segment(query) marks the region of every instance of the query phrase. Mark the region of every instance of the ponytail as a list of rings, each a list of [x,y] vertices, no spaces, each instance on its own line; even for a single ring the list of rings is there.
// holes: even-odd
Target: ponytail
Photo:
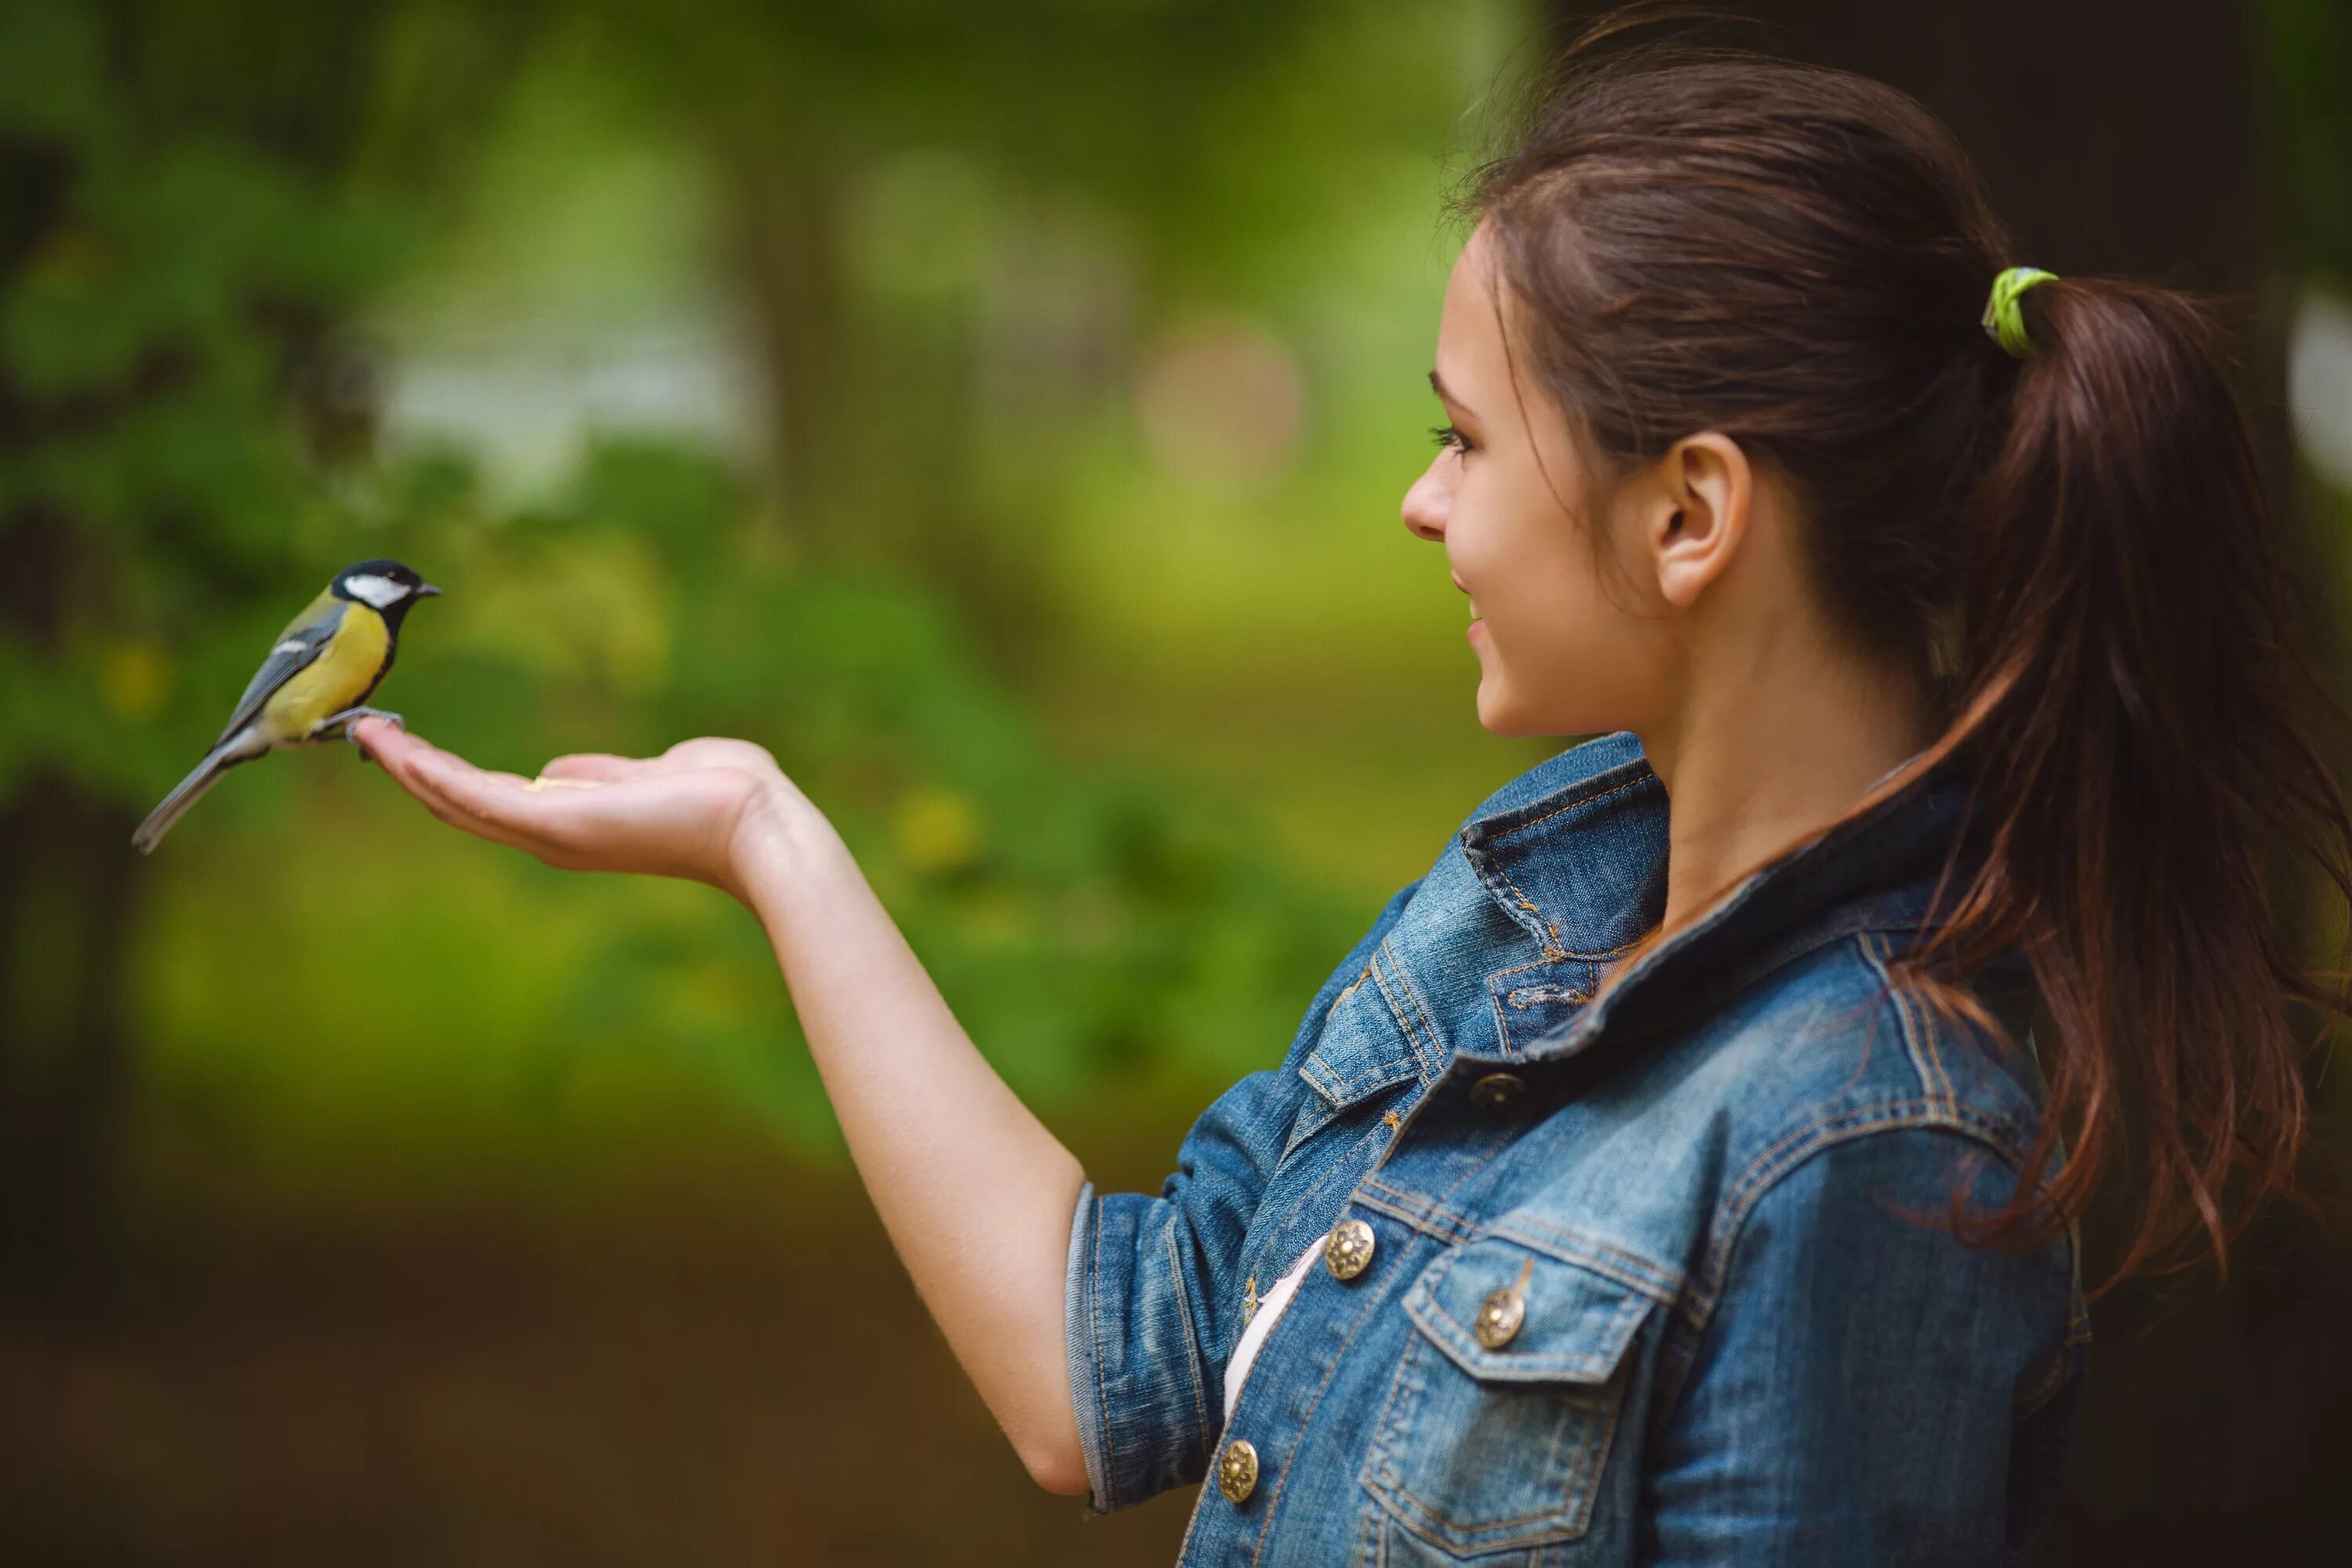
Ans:
[[[1971,1225],[1982,1235],[2031,1243],[2083,1209],[2096,1186],[2116,1184],[2134,1194],[2114,1279],[2210,1254],[2218,1261],[2263,1195],[2293,1186],[2309,1112],[2298,1047],[2281,1001],[2289,996],[2343,1014],[2343,977],[2307,973],[2277,938],[2264,900],[2265,852],[2294,849],[2352,897],[2352,812],[2313,733],[2318,717],[2345,717],[2305,653],[2295,598],[2279,556],[2249,436],[2206,307],[2178,291],[2105,279],[2044,280],[2018,300],[2032,345],[1997,416],[2004,435],[1967,504],[1958,712],[1937,752],[1965,744],[1975,755],[1985,859],[1949,922],[1916,957],[1956,954],[1963,967],[2021,940],[2057,1033],[2043,1058],[2051,1100],[2017,1200]]]

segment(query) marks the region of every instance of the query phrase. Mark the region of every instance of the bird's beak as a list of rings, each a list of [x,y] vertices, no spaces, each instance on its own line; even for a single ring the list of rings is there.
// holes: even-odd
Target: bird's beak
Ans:
[[[420,584],[414,592],[413,597],[440,596],[444,590],[428,583]]]

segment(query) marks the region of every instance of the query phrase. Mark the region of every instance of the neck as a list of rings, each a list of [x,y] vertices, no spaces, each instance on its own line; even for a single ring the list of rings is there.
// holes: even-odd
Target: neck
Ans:
[[[1667,899],[1663,922],[1642,945],[1648,946],[1696,920],[1751,871],[1842,817],[1876,780],[1932,742],[1926,702],[1915,685],[1870,664],[1794,637],[1750,647],[1743,659],[1725,662],[1711,680],[1691,682],[1680,709],[1640,735],[1646,753],[1669,799]]]

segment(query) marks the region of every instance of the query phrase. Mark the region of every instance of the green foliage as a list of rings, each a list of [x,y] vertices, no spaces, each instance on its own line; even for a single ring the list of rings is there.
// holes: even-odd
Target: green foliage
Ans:
[[[325,353],[325,329],[398,270],[411,234],[396,210],[291,155],[199,125],[163,135],[111,69],[119,50],[91,7],[27,3],[0,15],[0,148],[24,180],[9,212],[19,242],[0,268],[0,395],[16,413],[0,445],[0,521],[15,552],[29,551],[25,531],[58,534],[40,624],[0,623],[0,789],[46,765],[127,805],[149,794],[217,718],[200,696],[284,619],[288,584],[322,579],[351,536],[318,474],[299,385]]]
[[[958,1013],[1018,1089],[1050,1107],[1122,1080],[1204,1091],[1277,1056],[1308,995],[1367,912],[1281,871],[1259,827],[1197,788],[1064,763],[973,650],[961,608],[916,574],[781,548],[777,516],[739,475],[683,445],[601,443],[561,494],[518,507],[488,498],[463,458],[380,451],[360,312],[415,268],[437,217],[429,170],[457,147],[446,116],[496,83],[503,37],[436,5],[386,3],[289,18],[167,0],[109,11],[37,0],[0,12],[0,160],[18,174],[0,255],[0,527],[19,560],[47,552],[50,615],[0,622],[0,798],[45,770],[136,814],[201,753],[271,635],[338,565],[370,553],[405,557],[450,591],[416,617],[383,698],[435,739],[493,765],[530,769],[564,749],[654,751],[698,731],[761,740],[835,820]],[[654,1137],[730,1113],[816,1148],[833,1130],[757,923],[701,889],[570,878],[439,828],[374,775],[311,752],[237,770],[145,869],[159,882],[130,960],[151,1106],[241,1158],[460,1172],[551,1139]],[[1208,49],[1244,13],[1200,6],[1108,27],[1131,44],[1163,35]],[[615,27],[650,26],[689,57],[733,27],[780,28],[747,10],[664,21],[619,9]],[[909,34],[903,110],[973,78]],[[992,24],[978,33],[1009,69],[1027,54]],[[845,22],[852,51],[883,47]]]

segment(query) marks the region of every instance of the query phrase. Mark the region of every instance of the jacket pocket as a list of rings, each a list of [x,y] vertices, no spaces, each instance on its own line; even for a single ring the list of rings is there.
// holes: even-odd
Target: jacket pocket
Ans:
[[[1454,1558],[1530,1549],[1580,1537],[1589,1524],[1622,1404],[1625,1379],[1618,1374],[1654,1301],[1626,1284],[1503,1239],[1491,1237],[1461,1247],[1430,1265],[1401,1302],[1414,1326],[1377,1424],[1360,1479],[1380,1505],[1402,1530]]]

